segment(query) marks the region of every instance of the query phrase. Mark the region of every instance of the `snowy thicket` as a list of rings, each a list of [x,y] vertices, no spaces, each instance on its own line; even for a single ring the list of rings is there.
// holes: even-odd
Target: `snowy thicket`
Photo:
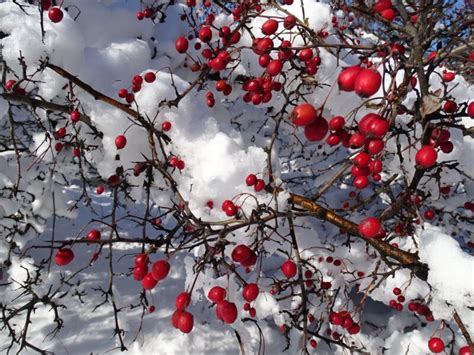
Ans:
[[[372,56],[372,66],[384,75],[382,85],[370,100],[338,88],[337,77],[344,68],[361,62],[347,47],[340,52],[328,47],[313,49],[321,61],[314,75],[304,74],[304,63],[296,58],[284,62],[282,73],[271,78],[282,85],[267,102],[256,105],[243,101],[245,81],[266,74],[253,48],[253,37],[262,37],[261,27],[269,18],[284,19],[291,13],[301,20],[298,26],[273,38],[273,58],[286,40],[297,49],[308,45],[308,39],[295,29],[302,25],[314,34],[325,32],[319,43],[340,44],[332,16],[346,24],[348,13],[326,3],[306,0],[288,5],[263,7],[259,16],[250,16],[243,27],[230,12],[215,5],[211,47],[223,48],[218,29],[227,26],[241,30],[241,39],[229,47],[230,63],[225,70],[191,69],[195,61],[204,63],[201,50],[208,45],[195,37],[210,10],[201,5],[191,8],[185,2],[104,0],[59,1],[65,17],[55,24],[35,1],[0,1],[0,58],[2,62],[0,97],[0,281],[0,352],[48,350],[59,354],[118,352],[123,344],[133,354],[169,353],[298,353],[304,348],[319,354],[367,353],[374,354],[429,354],[428,339],[440,336],[448,348],[456,352],[467,343],[453,314],[457,312],[468,332],[474,330],[472,233],[474,176],[472,127],[474,120],[465,112],[474,95],[474,89],[460,74],[452,81],[443,80],[444,68],[436,68],[429,78],[429,89],[442,103],[451,98],[460,106],[454,118],[442,110],[434,128],[447,121],[453,149],[438,149],[437,167],[425,171],[405,208],[390,215],[420,167],[414,163],[426,126],[412,117],[420,110],[420,87],[411,80],[413,73],[399,69],[394,76],[386,74],[400,63],[397,57]],[[344,144],[329,145],[325,138],[312,143],[289,118],[296,104],[310,102],[326,120],[343,115],[347,132],[353,135],[363,115],[377,112],[391,122],[382,153],[371,156],[384,162],[378,179],[373,173],[367,188],[355,189],[350,162],[361,150]],[[407,252],[428,268],[426,281],[410,264],[384,254],[325,218],[320,219],[290,198],[294,194],[310,198],[323,189],[316,202],[356,225],[369,216],[383,217],[384,235],[376,239]],[[133,276],[135,255],[147,252],[151,262],[167,259],[172,268],[168,276],[147,292]],[[121,108],[94,95],[53,68],[60,68],[103,95],[128,105],[117,93],[123,87],[131,92],[133,76],[154,73],[156,78],[140,85],[131,104]],[[230,324],[218,320],[207,292],[216,285],[226,289],[229,301],[236,303],[238,318]],[[177,294],[192,291],[188,311],[194,315],[193,331],[185,335],[170,324]],[[232,260],[234,246],[247,244],[258,256],[247,268]],[[245,311],[242,290],[245,283],[258,283],[260,293],[251,304],[257,315]],[[347,38],[359,37],[361,45],[380,45],[377,35],[356,28]],[[70,264],[59,266],[53,261],[58,247],[72,248],[75,256]],[[288,258],[294,261],[303,277],[285,278],[280,267]],[[396,100],[395,113],[386,99],[388,91],[407,85],[405,96]],[[337,312],[347,312],[360,330],[329,320]],[[265,181],[266,188],[257,192],[245,182],[250,173]],[[186,55],[176,51],[176,39],[192,34]],[[240,209],[236,216],[226,214],[220,206],[229,199]],[[85,243],[89,230],[99,229],[103,242]],[[136,19],[136,12],[147,6],[154,9],[153,18]],[[220,78],[233,87],[227,96],[215,87]],[[117,150],[116,136],[125,135],[127,145]],[[69,112],[78,109],[82,121],[72,123]],[[181,170],[168,162],[173,156],[185,163]],[[120,175],[120,187],[114,187],[109,177]],[[9,80],[16,80],[14,91],[5,87]],[[54,105],[34,104],[25,97]],[[211,91],[216,104],[207,105]]]

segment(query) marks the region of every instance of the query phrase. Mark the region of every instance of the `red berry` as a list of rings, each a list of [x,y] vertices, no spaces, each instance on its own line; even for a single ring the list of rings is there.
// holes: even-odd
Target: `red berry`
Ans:
[[[155,309],[156,309],[154,305],[151,305],[149,308],[149,313],[154,313]]]
[[[384,136],[388,132],[389,128],[389,124],[387,120],[382,118],[377,117],[372,119],[369,124],[369,132],[372,136],[380,138]]]
[[[394,18],[395,20],[396,15],[396,11],[391,8],[389,9],[383,10],[380,14],[382,17],[388,21],[393,21]]]
[[[361,168],[368,167],[370,162],[371,162],[371,158],[370,158],[369,154],[368,154],[364,152],[360,152],[354,159],[354,164]]]
[[[297,273],[297,267],[295,263],[291,260],[286,260],[281,266],[281,270],[285,277],[290,278],[294,277]]]
[[[153,278],[152,273],[147,273],[142,280],[142,287],[146,290],[152,289],[156,286],[158,282],[157,280]]]
[[[132,102],[133,104],[135,97],[134,99],[134,94],[132,93],[127,93],[125,97],[127,103],[131,104]]]
[[[149,259],[148,255],[144,253],[141,253],[136,255],[134,261],[135,259],[135,265],[138,266],[145,266],[148,264],[149,260]]]
[[[292,123],[298,126],[305,126],[315,121],[318,116],[316,111],[313,105],[308,103],[304,103],[295,107],[290,117]]]
[[[350,137],[349,142],[349,146],[353,148],[358,148],[362,147],[365,143],[365,136],[359,132],[356,132]]]
[[[139,10],[136,14],[136,18],[140,21],[143,20],[144,16],[144,13],[140,11]]]
[[[254,187],[255,192],[259,192],[263,190],[264,189],[266,184],[265,185],[265,181],[261,179],[257,179],[257,180]]]
[[[324,139],[329,129],[328,122],[323,117],[319,116],[311,123],[305,126],[304,134],[307,139],[312,142],[315,141],[320,141]]]
[[[79,121],[81,117],[81,115],[79,111],[77,110],[75,110],[70,113],[70,118],[73,123],[75,123]]]
[[[253,251],[247,246],[243,244],[240,244],[235,247],[232,252],[231,256],[234,262],[238,262],[240,263],[244,262],[250,258],[252,257]]]
[[[204,26],[199,30],[198,35],[199,39],[203,42],[209,42],[212,38],[212,31],[210,26]]]
[[[176,304],[176,309],[183,310],[190,304],[190,294],[187,292],[182,292],[176,297],[175,306]]]
[[[447,72],[443,73],[442,77],[445,82],[450,82],[454,80],[456,74],[453,72]]]
[[[259,289],[258,285],[254,283],[250,283],[245,286],[242,292],[242,295],[245,301],[246,300],[247,302],[251,302],[253,301],[257,298],[259,293]]]
[[[437,153],[435,149],[431,146],[429,145],[425,145],[417,152],[415,158],[417,165],[421,168],[426,169],[431,167],[435,165],[436,163],[437,157]]]
[[[287,15],[284,20],[283,25],[285,29],[291,29],[295,26],[297,21],[296,17],[292,15]]]
[[[343,91],[353,91],[356,79],[359,74],[363,69],[359,66],[358,65],[356,66],[352,66],[345,69],[340,73],[338,77],[338,81],[339,89]]]
[[[171,318],[172,325],[177,329],[178,329],[179,320],[181,315],[184,312],[180,310],[175,310]]]
[[[62,127],[58,129],[55,133],[57,138],[64,138],[66,135],[66,128],[64,127]]]
[[[74,254],[72,250],[68,248],[61,248],[60,250],[59,248],[54,257],[54,259],[55,263],[59,266],[64,266],[70,263],[74,258]]]
[[[283,67],[283,63],[282,61],[278,59],[279,60],[274,60],[270,61],[266,67],[266,71],[269,75],[274,76],[278,75],[281,71]]]
[[[214,286],[209,290],[208,295],[209,300],[210,300],[215,303],[219,303],[219,302],[223,301],[226,295],[226,290],[223,288],[219,286]]]
[[[50,9],[51,5],[51,0],[41,0],[41,6],[43,11],[48,11]]]
[[[219,309],[221,318],[220,319],[224,321],[225,323],[230,324],[234,323],[237,318],[238,314],[237,308],[235,304],[231,302],[226,301],[222,301],[217,304],[216,310],[216,314]]]
[[[177,327],[180,331],[184,333],[188,333],[192,331],[193,326],[194,322],[193,315],[190,313],[186,311],[182,311],[181,313],[180,311],[179,317],[177,321]]]
[[[99,240],[101,239],[101,234],[99,230],[95,229],[92,230],[88,232],[86,239],[87,237],[87,240],[92,240],[90,241]]]
[[[115,138],[115,144],[117,149],[122,149],[126,146],[127,142],[127,140],[125,136],[124,135],[120,135]]]
[[[401,289],[399,288],[394,288],[393,291],[394,295],[398,295],[397,296],[401,294]]]
[[[457,354],[462,355],[472,355],[472,353],[470,347],[467,345],[459,349],[459,353]]]
[[[176,167],[180,170],[183,170],[185,167],[185,162],[182,160],[178,160],[177,163]]]
[[[444,105],[443,108],[446,113],[453,113],[457,111],[458,107],[456,103],[457,102],[455,102],[451,100],[447,100]]]
[[[164,121],[162,124],[162,130],[166,132],[170,130],[172,126],[172,124],[168,121]]]
[[[435,216],[435,212],[431,209],[429,209],[424,212],[424,217],[429,220],[432,220]]]
[[[384,143],[382,139],[370,139],[366,144],[366,148],[369,153],[373,155],[376,155],[383,151],[384,147],[385,147]]]
[[[435,353],[439,353],[443,351],[445,346],[443,340],[437,337],[433,337],[429,339],[428,346],[431,352]]]
[[[105,189],[103,184],[99,184],[96,189],[96,193],[100,195],[101,194],[103,193]]]
[[[312,348],[316,348],[317,346],[317,341],[315,339],[311,339],[310,341],[310,345]]]
[[[299,59],[305,62],[306,62],[311,59],[312,59],[313,55],[313,53],[312,49],[308,48],[303,48],[305,49],[300,50],[298,54]]]
[[[79,157],[81,154],[81,152],[79,148],[75,147],[73,149],[73,156],[75,157]]]
[[[357,94],[362,97],[369,97],[376,93],[379,89],[381,85],[382,78],[379,72],[371,69],[362,69],[355,79],[354,85],[354,89]]]
[[[5,88],[7,91],[11,91],[13,87],[16,83],[16,80],[15,80],[11,79],[13,80],[8,80],[5,84]]]
[[[156,80],[156,76],[154,72],[147,72],[144,76],[145,80],[147,83],[151,83],[155,81]]]
[[[154,279],[158,281],[162,280],[166,278],[170,270],[170,264],[165,260],[159,260],[153,264],[151,273]]]
[[[262,26],[261,30],[264,35],[271,35],[275,33],[277,31],[278,27],[278,22],[274,19],[268,19]]]
[[[356,324],[354,325],[350,328],[348,329],[348,333],[352,335],[356,334],[360,332],[360,325]]]
[[[340,314],[335,312],[331,312],[329,316],[329,322],[334,325],[342,325],[344,321],[344,319]]]
[[[145,8],[143,12],[144,17],[148,18],[152,17],[153,14],[153,10],[149,8]]]
[[[345,121],[344,117],[340,116],[336,116],[332,118],[331,119],[328,124],[330,129],[334,131],[336,131],[340,130],[344,127]]]
[[[224,209],[224,213],[225,212],[227,216],[232,217],[236,215],[238,211],[238,210],[237,206],[233,203],[232,202],[227,204],[226,205]]]
[[[126,98],[126,97],[128,93],[127,89],[123,88],[121,88],[118,92],[118,96],[121,98]]]
[[[137,281],[142,281],[145,276],[146,276],[148,272],[148,268],[147,265],[143,265],[143,266],[136,265],[134,268],[133,273],[133,278]]]
[[[469,117],[474,118],[474,101],[470,103],[467,108],[467,113]]]
[[[175,43],[175,47],[179,54],[180,53],[185,53],[188,49],[189,45],[188,40],[183,36],[179,36]]]
[[[358,176],[354,178],[353,182],[353,186],[358,189],[363,189],[368,186],[369,182],[367,176],[362,175],[364,176]]]
[[[257,179],[256,175],[253,174],[249,174],[246,178],[246,182],[247,186],[254,186],[256,184],[257,180]]]
[[[382,231],[383,230],[380,222],[377,218],[373,217],[368,217],[361,222],[358,227],[359,232],[363,237],[368,238],[373,238],[379,236]]]
[[[375,11],[379,13],[380,13],[383,11],[392,7],[391,1],[389,0],[379,0],[379,1],[375,3],[374,8]]]
[[[49,10],[48,15],[49,19],[54,23],[56,23],[60,22],[63,18],[63,12],[60,8],[56,7],[54,7]]]

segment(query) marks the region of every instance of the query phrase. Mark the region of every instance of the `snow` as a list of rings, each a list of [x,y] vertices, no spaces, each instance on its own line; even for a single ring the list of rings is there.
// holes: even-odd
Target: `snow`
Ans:
[[[179,19],[188,8],[183,2],[166,7],[166,22],[136,21],[139,2],[112,0],[65,1],[62,7],[69,7],[62,22],[53,25],[44,15],[45,36],[42,40],[38,7],[24,5],[25,13],[11,1],[0,1],[0,30],[9,35],[0,40],[1,55],[10,69],[5,78],[21,79],[20,52],[34,81],[25,88],[30,94],[60,105],[70,105],[86,114],[102,136],[96,136],[84,122],[72,125],[67,114],[52,113],[37,109],[34,117],[39,125],[27,132],[14,132],[26,142],[19,167],[13,152],[0,153],[0,303],[20,308],[29,298],[22,293],[28,281],[37,276],[42,280],[31,287],[38,297],[53,293],[65,326],[53,337],[55,323],[51,305],[37,303],[27,340],[55,353],[119,353],[111,302],[104,302],[109,279],[109,257],[114,265],[114,299],[120,309],[118,319],[130,354],[241,353],[236,331],[247,354],[258,353],[264,344],[266,354],[280,354],[287,344],[278,327],[292,322],[289,313],[302,306],[299,283],[289,287],[280,270],[281,263],[289,257],[297,259],[291,244],[287,217],[270,219],[265,228],[255,224],[220,237],[204,235],[201,245],[194,247],[181,230],[170,238],[173,245],[183,243],[192,250],[148,250],[153,261],[170,256],[171,272],[156,288],[141,295],[142,286],[131,277],[134,255],[142,251],[140,243],[115,243],[111,249],[79,242],[91,227],[100,229],[104,238],[110,236],[112,206],[117,198],[117,230],[121,238],[164,238],[182,221],[168,210],[179,202],[162,175],[155,171],[149,200],[151,217],[162,216],[162,227],[141,224],[146,205],[145,174],[135,176],[130,172],[135,163],[151,156],[147,131],[122,110],[96,99],[76,86],[72,95],[66,81],[51,69],[37,70],[41,61],[47,59],[101,92],[121,102],[117,95],[119,88],[129,88],[133,77],[154,71],[157,80],[143,84],[131,106],[159,131],[164,120],[171,122],[170,141],[158,151],[161,161],[174,154],[185,162],[185,170],[168,169],[194,218],[209,223],[208,231],[218,232],[229,218],[221,209],[223,200],[232,200],[247,217],[259,206],[267,206],[262,216],[269,217],[273,211],[289,212],[289,190],[309,197],[331,178],[345,158],[356,151],[306,141],[302,130],[290,125],[283,95],[295,90],[301,82],[275,78],[283,84],[283,93],[275,93],[271,102],[257,106],[242,103],[240,85],[232,81],[239,75],[257,77],[265,73],[251,49],[231,54],[242,59],[234,70],[219,73],[233,85],[233,93],[225,98],[211,83],[206,86],[196,85],[176,106],[164,107],[159,104],[187,90],[198,75],[183,66],[200,56],[191,39],[188,55],[176,54],[175,38],[191,34],[188,23]],[[449,130],[455,148],[451,154],[440,154],[439,162],[458,162],[457,170],[440,171],[440,182],[423,178],[419,188],[430,193],[426,203],[437,209],[439,219],[415,228],[406,236],[395,236],[392,232],[397,220],[386,221],[386,230],[401,249],[417,253],[430,270],[427,282],[414,278],[410,271],[382,262],[380,256],[363,242],[352,241],[336,227],[309,216],[293,214],[303,270],[312,270],[317,291],[308,296],[307,308],[315,317],[322,335],[328,328],[340,332],[346,341],[369,353],[418,354],[427,352],[427,339],[439,330],[442,319],[454,329],[457,347],[462,345],[460,332],[451,317],[456,309],[471,331],[474,327],[471,310],[466,306],[473,303],[473,260],[464,242],[472,238],[469,224],[451,218],[472,218],[473,213],[460,206],[473,197],[472,139],[454,127]],[[322,62],[315,79],[327,85],[305,91],[301,98],[319,107],[325,102],[323,116],[345,115],[348,128],[374,109],[365,106],[357,95],[338,90],[336,82],[340,68],[357,63],[357,57],[349,55],[338,59],[327,50],[319,50]],[[370,207],[340,214],[358,222],[368,214],[376,216],[391,205],[393,195],[401,192],[402,179],[413,175],[416,145],[400,134],[400,142],[387,136],[383,180],[395,173],[399,174],[392,190],[384,191]],[[252,305],[258,311],[254,320],[243,309],[242,280],[209,266],[197,272],[196,263],[206,256],[206,247],[216,247],[219,242],[228,243],[221,255],[231,264],[231,251],[239,243],[258,248],[258,263],[249,272],[239,265],[234,266],[245,282],[258,282],[261,293]],[[331,6],[321,2],[305,0],[283,7],[304,20],[313,31],[331,31]],[[354,190],[347,173],[317,202],[337,208],[347,201],[351,206],[371,196],[378,183],[350,198],[347,193]],[[207,293],[212,286],[224,286],[239,312],[239,319],[231,326],[218,321]],[[188,309],[195,317],[194,330],[186,336],[173,328],[170,322],[177,294],[192,289],[192,302]],[[61,268],[52,263],[50,272],[46,272],[52,234],[57,242],[73,242],[74,262]],[[258,192],[244,183],[249,172],[268,182],[267,154],[271,156],[275,185],[286,190],[278,195]],[[349,311],[362,327],[362,333],[353,336],[327,322],[328,310]],[[114,195],[108,185],[103,195],[96,195],[95,187],[122,168],[129,188]],[[474,88],[458,75],[449,92],[459,104],[474,97]],[[431,308],[435,321],[422,326],[423,319],[406,310],[409,300],[421,300]],[[247,24],[255,36],[262,36],[260,29],[267,16],[282,18],[287,14],[271,7]],[[53,132],[60,127],[67,128],[67,144],[61,152],[55,152]],[[397,286],[406,298],[403,313],[387,307]],[[345,349],[318,339],[317,354],[344,354]],[[289,353],[297,353],[302,333],[292,328],[287,335],[291,341]],[[272,152],[267,151],[280,111],[286,109]],[[284,39],[303,46],[303,40],[285,31],[274,41],[277,48]],[[8,103],[0,96],[0,123],[8,128]],[[14,119],[19,123],[32,118],[31,112],[13,106]],[[459,193],[441,197],[438,184],[456,186]],[[221,13],[216,17],[215,26],[231,25],[233,16]],[[128,146],[118,152],[114,143],[116,135],[125,134]],[[25,321],[25,312],[20,312],[13,327],[19,335]],[[412,90],[402,103],[412,110],[417,94]],[[217,104],[210,109],[205,102],[206,91],[213,91]],[[277,279],[287,288],[275,296],[269,292]],[[21,173],[18,196],[8,194],[17,179],[17,167]],[[250,47],[253,39],[245,30],[238,45]],[[10,341],[4,328],[0,334],[0,353]],[[408,115],[398,115],[396,126],[407,129]],[[83,146],[81,161],[72,156],[72,146]],[[438,75],[432,75],[432,90],[444,87]],[[474,121],[466,116],[456,121],[470,128]],[[405,147],[403,163],[396,153],[398,143]],[[319,291],[321,281],[332,282],[329,291]],[[370,43],[377,37],[364,33],[364,41]],[[328,261],[328,256],[341,261],[340,267]],[[398,72],[395,82],[399,85],[405,72]],[[97,261],[91,262],[94,252],[101,250]],[[378,271],[382,277],[375,280],[371,272]],[[384,82],[385,90],[394,84],[390,80]],[[86,191],[88,198],[74,204]],[[148,311],[150,305],[157,306],[154,314]],[[213,29],[213,41],[217,41],[218,31]],[[422,132],[419,124],[416,128],[417,139]],[[83,187],[83,173],[89,184]]]
[[[472,277],[474,270],[474,257],[464,252],[454,238],[444,233],[438,228],[433,227],[426,225],[420,237],[420,246],[419,251],[421,260],[429,266],[430,270],[428,281],[433,289],[432,309],[435,317],[442,319],[445,318],[450,318],[455,311],[461,314],[470,314],[466,305],[474,303],[474,296],[472,292],[474,285],[474,281]],[[468,316],[465,320],[469,322],[470,329],[474,329],[474,319]]]

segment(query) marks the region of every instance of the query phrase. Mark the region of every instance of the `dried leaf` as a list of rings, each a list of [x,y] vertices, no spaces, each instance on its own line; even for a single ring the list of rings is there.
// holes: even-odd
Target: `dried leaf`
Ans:
[[[423,118],[431,114],[440,110],[441,109],[441,105],[440,100],[437,96],[431,94],[424,97],[423,100],[421,107],[421,114]]]

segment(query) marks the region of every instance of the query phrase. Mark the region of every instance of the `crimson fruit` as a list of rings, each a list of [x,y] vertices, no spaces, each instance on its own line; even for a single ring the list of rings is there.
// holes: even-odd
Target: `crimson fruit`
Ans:
[[[219,303],[219,302],[223,301],[226,295],[226,290],[223,288],[219,286],[214,286],[209,290],[208,295],[209,300],[210,300],[215,303]]]
[[[253,174],[249,174],[246,178],[246,185],[248,186],[252,186],[256,184],[257,180],[257,179],[256,175]]]
[[[443,340],[437,337],[433,337],[429,339],[428,346],[431,352],[436,353],[441,353],[444,349],[445,346]]]
[[[222,301],[217,304],[216,309],[216,314],[217,318],[224,321],[225,323],[230,324],[234,323],[237,318],[238,314],[237,308],[235,304],[231,302],[226,301]]]
[[[470,103],[467,108],[467,113],[469,117],[474,118],[474,101]]]
[[[269,75],[274,76],[278,75],[281,71],[283,67],[283,62],[280,60],[271,60],[266,67],[266,71]]]
[[[190,294],[187,292],[182,292],[176,297],[175,306],[176,304],[176,309],[183,310],[190,304]]]
[[[58,266],[63,266],[69,264],[74,258],[74,254],[72,250],[68,248],[60,248],[56,253],[54,258],[55,262]]]
[[[290,278],[294,277],[297,273],[297,267],[295,263],[291,260],[286,260],[281,266],[282,273],[286,276],[284,277]]]
[[[246,300],[247,302],[251,302],[255,300],[258,296],[259,292],[259,288],[257,284],[253,283],[248,283],[244,288],[242,292],[242,295],[245,301]]]
[[[87,239],[92,241],[96,240],[100,240],[101,238],[101,234],[99,230],[95,229],[94,229],[90,231],[89,232],[87,235]]]
[[[192,314],[186,311],[182,311],[181,313],[180,311],[177,321],[177,327],[180,331],[184,333],[188,333],[192,330],[194,322],[194,319]]]
[[[249,247],[243,244],[240,244],[235,247],[232,252],[231,256],[234,262],[238,262],[241,263],[246,260],[250,258],[252,256],[253,252]]]
[[[120,135],[115,138],[115,144],[117,149],[122,149],[126,146],[127,142],[127,140],[125,136],[124,135]]]
[[[268,19],[262,26],[261,30],[264,35],[269,35],[273,34],[277,31],[278,27],[278,23],[276,20],[272,19]]]
[[[181,36],[176,40],[175,45],[175,47],[179,54],[180,53],[185,53],[188,49],[189,45],[188,41],[185,37]]]
[[[199,30],[198,35],[199,39],[203,42],[209,42],[212,38],[212,31],[210,26],[204,26]]]
[[[166,278],[170,270],[170,264],[165,260],[159,260],[153,264],[151,273],[154,279],[158,281],[162,280]]]
[[[292,123],[298,126],[305,126],[315,121],[318,116],[317,112],[312,104],[307,103],[303,103],[295,107],[290,117]]]
[[[156,76],[154,72],[147,72],[144,77],[146,82],[149,83],[151,83],[155,81],[156,80]]]
[[[156,286],[158,282],[152,275],[152,273],[147,273],[142,280],[142,287],[147,290],[152,289]]]
[[[329,129],[329,126],[327,121],[323,117],[319,116],[311,123],[305,126],[304,133],[306,138],[310,141],[320,141],[324,139]]]
[[[79,121],[81,117],[81,115],[79,111],[77,110],[75,110],[70,113],[70,118],[73,123],[75,123]]]
[[[363,69],[359,66],[352,66],[343,70],[339,75],[337,81],[338,81],[339,89],[343,91],[353,91],[354,89],[355,82],[357,77],[362,70]]]
[[[379,236],[382,231],[382,227],[380,222],[377,218],[373,217],[368,217],[361,222],[358,227],[359,232],[363,237],[368,238],[373,238]]]
[[[61,9],[57,7],[54,7],[49,10],[48,15],[49,19],[54,23],[56,23],[60,22],[63,18],[64,15],[62,10]]]
[[[431,146],[427,145],[425,145],[416,153],[415,160],[417,165],[421,168],[426,169],[430,168],[436,164],[437,158],[437,153],[435,149]]]
[[[379,72],[371,69],[363,69],[357,76],[354,83],[354,89],[357,94],[362,97],[369,97],[376,93],[379,89],[381,85],[382,78]]]

